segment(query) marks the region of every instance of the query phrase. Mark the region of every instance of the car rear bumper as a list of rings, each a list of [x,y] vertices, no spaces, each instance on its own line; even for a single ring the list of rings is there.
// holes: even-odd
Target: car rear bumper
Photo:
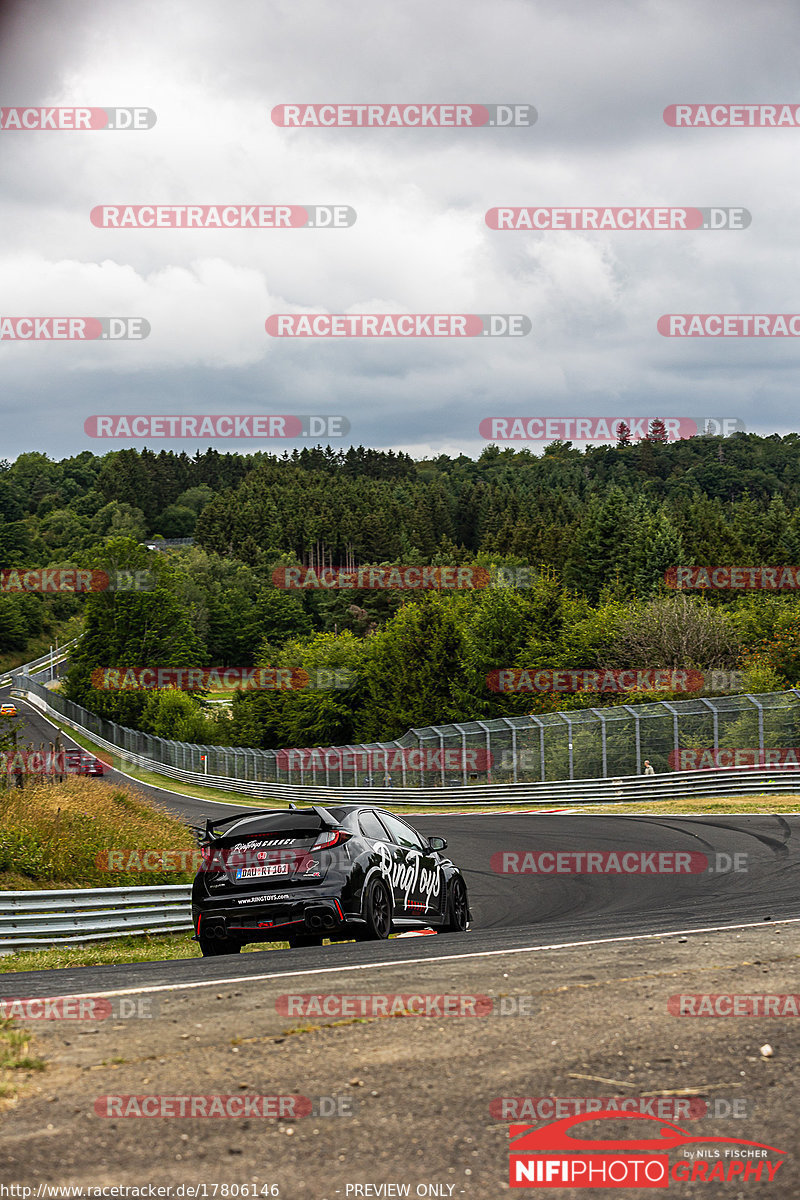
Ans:
[[[313,894],[305,892],[302,898],[276,899],[249,904],[246,897],[212,897],[200,904],[194,903],[192,909],[195,934],[199,936],[231,939],[245,942],[283,940],[294,934],[313,934],[325,936],[335,936],[350,927],[364,923],[358,915],[345,913],[341,905],[338,892],[315,890]]]

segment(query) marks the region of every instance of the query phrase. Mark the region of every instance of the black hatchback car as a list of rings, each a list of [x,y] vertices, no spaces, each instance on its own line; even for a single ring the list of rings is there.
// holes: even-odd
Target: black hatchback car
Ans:
[[[466,885],[461,871],[443,854],[447,842],[442,838],[425,838],[401,818],[377,808],[360,805],[314,806],[308,809],[264,810],[208,821],[201,843],[202,862],[193,884],[192,907],[195,935],[204,956],[236,953],[247,943],[283,940],[293,946],[322,945],[322,940],[385,939],[393,932],[423,928],[454,932],[464,932],[471,918]]]

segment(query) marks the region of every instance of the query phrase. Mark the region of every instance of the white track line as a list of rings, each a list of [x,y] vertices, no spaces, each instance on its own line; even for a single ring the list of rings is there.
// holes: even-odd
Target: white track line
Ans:
[[[398,966],[460,961],[467,959],[540,952],[549,950],[674,937],[796,923],[800,923],[800,918],[785,918],[769,922],[762,921],[731,925],[669,931],[660,933],[629,935],[526,947],[396,960],[392,962],[358,964],[239,976],[233,976],[210,980],[70,994],[76,998],[103,997],[185,990],[312,975],[368,970],[390,969]],[[9,1002],[14,998],[6,997]]]

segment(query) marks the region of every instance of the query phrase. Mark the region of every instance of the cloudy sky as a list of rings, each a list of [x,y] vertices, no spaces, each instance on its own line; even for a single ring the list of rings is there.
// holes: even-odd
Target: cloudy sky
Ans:
[[[0,0],[0,107],[131,106],[154,109],[158,122],[149,131],[0,131],[0,316],[139,316],[152,326],[146,341],[44,342],[1,340],[2,458],[37,448],[55,457],[147,443],[157,449],[290,449],[299,442],[92,439],[83,430],[91,414],[342,414],[351,422],[350,443],[429,454],[481,453],[479,422],[489,416],[640,416],[737,418],[759,434],[797,429],[798,338],[662,338],[655,324],[663,313],[799,313],[797,208],[800,195],[800,128],[671,128],[661,114],[671,103],[800,103],[797,68],[800,9],[790,0],[492,0],[336,0],[171,0],[121,0],[97,5],[78,0]],[[531,333],[521,338],[292,339],[268,337],[263,323],[273,313],[520,313],[531,318]],[[753,214],[750,228],[734,231],[496,232],[483,219],[489,207],[512,206],[740,206]],[[529,128],[280,128],[269,115],[278,103],[525,103],[535,106],[539,120]],[[96,204],[347,204],[357,210],[356,224],[346,229],[103,229],[89,221]]]

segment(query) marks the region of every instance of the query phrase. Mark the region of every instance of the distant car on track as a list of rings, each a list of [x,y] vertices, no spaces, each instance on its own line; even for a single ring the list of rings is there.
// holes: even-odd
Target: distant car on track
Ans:
[[[0,716],[18,716],[18,711],[16,707],[13,703],[8,702],[0,704]]]
[[[401,818],[376,807],[359,805],[314,806],[308,809],[262,810],[208,822],[201,843],[202,862],[193,885],[192,910],[195,935],[204,956],[238,953],[244,944],[286,939],[291,946],[321,945],[324,936],[333,940],[380,940],[395,932],[431,927],[440,932],[464,932],[471,918],[466,884],[460,869],[443,854],[447,841],[439,837],[425,838]]]
[[[104,776],[110,769],[109,765],[90,753],[68,750],[65,755],[67,770],[69,774],[92,776]]]

